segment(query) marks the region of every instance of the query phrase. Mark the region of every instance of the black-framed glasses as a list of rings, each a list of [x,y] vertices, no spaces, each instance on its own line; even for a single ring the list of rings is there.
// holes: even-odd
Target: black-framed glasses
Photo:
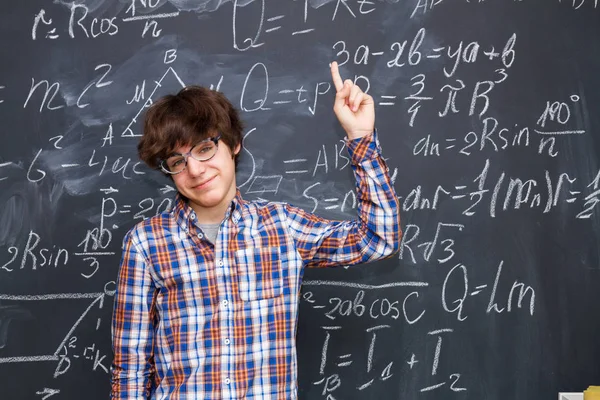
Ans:
[[[208,161],[216,155],[218,148],[218,143],[221,138],[221,135],[206,139],[198,143],[191,148],[189,152],[183,154],[175,153],[160,162],[160,167],[162,171],[168,174],[173,175],[177,174],[185,170],[187,166],[188,156],[198,161]]]

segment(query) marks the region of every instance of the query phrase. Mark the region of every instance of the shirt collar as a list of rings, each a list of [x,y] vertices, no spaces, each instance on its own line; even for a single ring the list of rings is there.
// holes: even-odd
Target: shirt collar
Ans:
[[[231,206],[228,210],[225,216],[225,219],[231,218],[232,222],[236,224],[239,222],[242,216],[242,213],[244,202],[242,198],[240,190],[236,188],[236,193],[232,201]]]
[[[187,199],[179,193],[177,193],[172,211],[172,214],[177,224],[186,232],[189,230],[189,226],[195,224],[196,220],[196,216]],[[236,188],[236,193],[231,203],[231,206],[228,208],[224,218],[226,220],[230,219],[235,225],[241,220],[244,201],[242,198],[240,190]]]

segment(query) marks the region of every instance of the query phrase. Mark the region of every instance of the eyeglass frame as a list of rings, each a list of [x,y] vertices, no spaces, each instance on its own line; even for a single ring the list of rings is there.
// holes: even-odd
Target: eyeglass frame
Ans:
[[[159,168],[165,173],[171,175],[176,175],[186,170],[188,163],[188,158],[191,157],[195,160],[201,162],[209,161],[211,159],[217,154],[218,150],[218,144],[223,135],[219,134],[218,136],[207,138],[199,142],[192,146],[188,152],[184,153],[179,153],[175,152],[166,159],[161,160],[159,164]],[[213,142],[217,150],[209,158],[200,160],[196,158],[192,155],[194,148],[202,144],[209,142]],[[180,171],[176,172],[172,172],[165,166],[167,159],[176,155],[184,157],[184,168]]]

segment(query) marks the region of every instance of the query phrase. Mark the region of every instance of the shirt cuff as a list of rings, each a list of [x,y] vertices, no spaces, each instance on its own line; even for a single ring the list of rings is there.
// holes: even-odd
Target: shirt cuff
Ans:
[[[377,135],[377,131],[376,128],[373,132],[360,138],[352,139],[345,138],[346,145],[353,164],[357,165],[364,161],[373,159],[377,157],[381,154],[381,149]]]

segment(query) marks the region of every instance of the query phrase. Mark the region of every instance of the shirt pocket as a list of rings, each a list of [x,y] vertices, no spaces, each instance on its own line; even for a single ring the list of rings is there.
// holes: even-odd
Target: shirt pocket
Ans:
[[[283,287],[282,264],[280,258],[280,251],[279,247],[255,247],[238,250],[235,253],[238,274],[238,289],[240,297],[243,301],[252,301],[273,298],[282,295],[283,291]]]

